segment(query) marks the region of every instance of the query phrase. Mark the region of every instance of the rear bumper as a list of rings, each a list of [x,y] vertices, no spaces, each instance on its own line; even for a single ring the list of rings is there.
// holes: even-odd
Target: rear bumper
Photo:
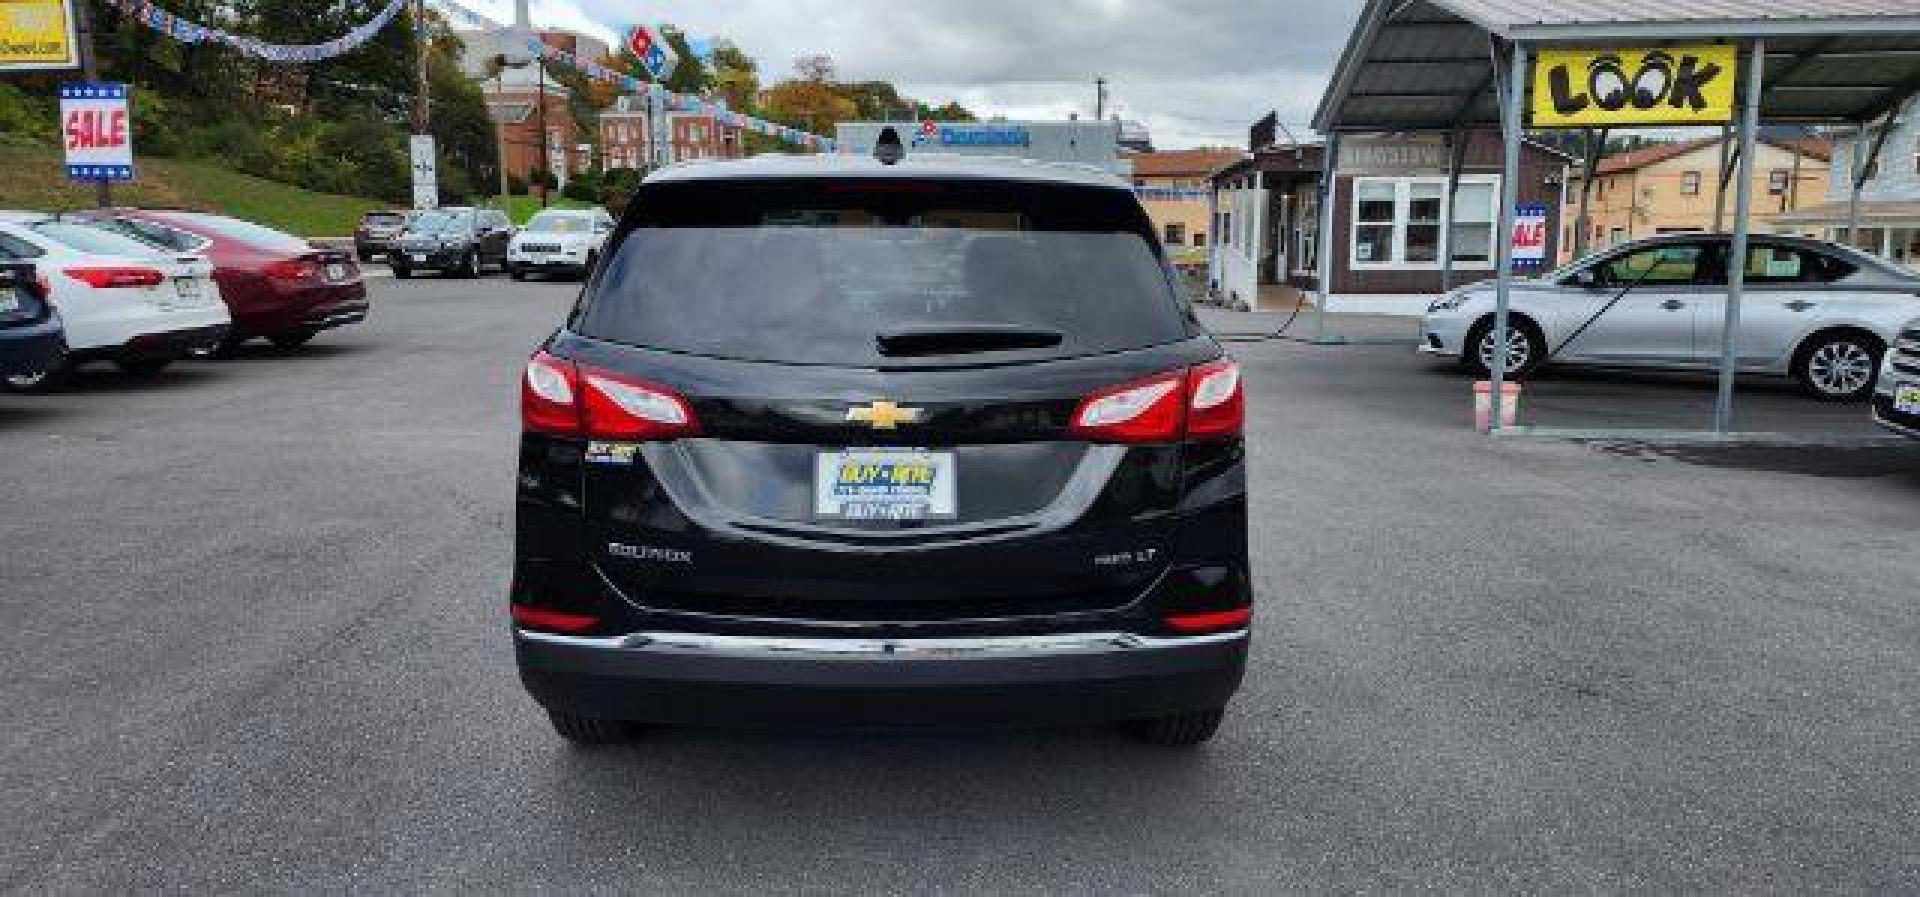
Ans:
[[[1237,688],[1244,670],[1248,631],[1167,639],[1115,633],[957,639],[831,639],[736,637],[673,633],[642,633],[610,638],[577,638],[516,630],[515,645],[522,680],[534,698],[548,708],[596,718],[690,725],[866,728],[878,729],[1007,725],[1066,725],[1126,720],[1223,706]]]
[[[1886,393],[1876,394],[1872,401],[1872,414],[1874,422],[1886,430],[1911,438],[1920,439],[1920,415],[1902,413],[1894,410],[1892,396]]]
[[[282,286],[251,296],[245,303],[237,303],[233,313],[235,331],[242,336],[261,336],[290,332],[323,330],[364,320],[368,312],[367,290],[362,280],[340,283]]]
[[[56,319],[49,317],[48,320],[32,325],[0,329],[0,376],[27,374],[47,370],[61,357],[65,350],[62,328]]]
[[[100,360],[132,361],[150,359],[170,359],[183,357],[192,349],[216,345],[230,333],[230,325],[221,324],[140,335],[119,345],[72,350],[68,357],[73,362]]]

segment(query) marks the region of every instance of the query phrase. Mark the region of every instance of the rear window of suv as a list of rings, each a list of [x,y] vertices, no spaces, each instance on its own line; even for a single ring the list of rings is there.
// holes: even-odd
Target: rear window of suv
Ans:
[[[1058,345],[1017,351],[1022,358],[1075,356],[1128,350],[1183,340],[1197,333],[1188,308],[1176,294],[1137,202],[1124,190],[985,181],[804,180],[656,185],[636,197],[637,215],[624,223],[617,247],[574,323],[586,336],[651,348],[744,360],[807,364],[868,365],[884,363],[876,337],[903,328],[990,326],[1058,331]]]

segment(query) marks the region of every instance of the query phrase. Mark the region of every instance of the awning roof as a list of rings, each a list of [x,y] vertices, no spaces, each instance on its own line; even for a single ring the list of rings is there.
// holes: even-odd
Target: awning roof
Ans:
[[[1879,118],[1920,85],[1920,0],[1691,0],[1685,4],[1616,0],[1368,0],[1312,124],[1322,132],[1446,130],[1457,126],[1498,125],[1499,113],[1493,89],[1492,39],[1597,47],[1622,45],[1652,47],[1719,39],[1766,38],[1768,55],[1761,118],[1770,123],[1855,123]]]
[[[1865,226],[1878,226],[1890,224],[1904,226],[1920,226],[1920,201],[1896,200],[1870,200],[1860,203],[1860,223]],[[1850,220],[1850,203],[1843,201],[1834,201],[1774,215],[1767,221],[1774,225],[1844,225]]]

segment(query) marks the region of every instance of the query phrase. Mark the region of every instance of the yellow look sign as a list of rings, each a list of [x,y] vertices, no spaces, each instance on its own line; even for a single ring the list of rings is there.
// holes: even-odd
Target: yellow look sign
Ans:
[[[1707,45],[1648,49],[1541,50],[1534,68],[1531,125],[1538,128],[1644,125],[1693,125],[1726,123],[1732,118],[1737,67],[1736,46]]]
[[[0,0],[0,71],[70,69],[80,67],[70,0]]]

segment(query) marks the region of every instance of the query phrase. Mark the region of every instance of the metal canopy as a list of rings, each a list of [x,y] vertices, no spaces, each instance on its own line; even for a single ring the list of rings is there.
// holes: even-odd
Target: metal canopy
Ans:
[[[1920,0],[1769,0],[1765,5],[1744,0],[1695,0],[1686,4],[1635,2],[1630,0],[1369,0],[1312,123],[1319,132],[1430,131],[1499,124],[1500,112],[1494,90],[1491,36],[1516,42],[1573,44],[1594,47],[1627,44],[1639,47],[1766,38],[1766,74],[1760,117],[1770,123],[1860,123],[1880,118],[1920,84]]]

